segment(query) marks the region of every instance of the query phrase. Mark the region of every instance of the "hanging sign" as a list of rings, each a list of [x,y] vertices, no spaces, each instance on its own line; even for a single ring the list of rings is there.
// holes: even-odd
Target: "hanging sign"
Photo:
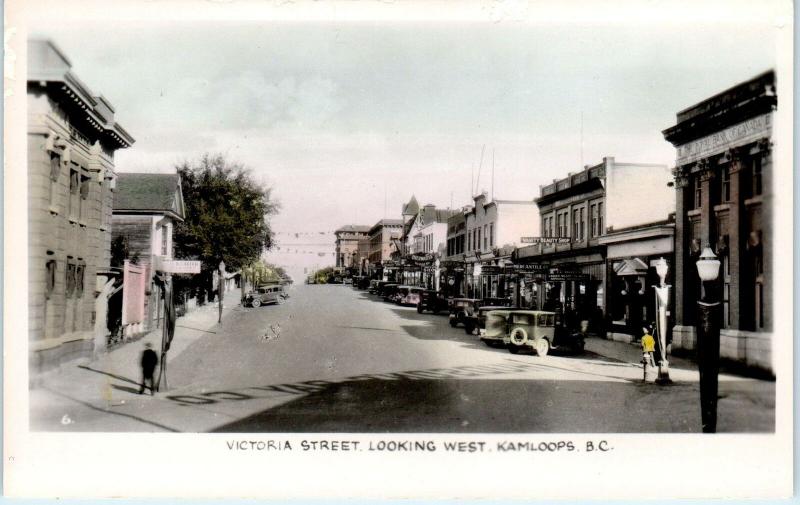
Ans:
[[[571,243],[571,238],[567,237],[520,237],[520,243],[527,244],[567,244]]]
[[[200,273],[201,265],[201,261],[197,260],[168,260],[156,255],[154,263],[155,270],[161,271],[166,273],[185,274],[196,274]]]

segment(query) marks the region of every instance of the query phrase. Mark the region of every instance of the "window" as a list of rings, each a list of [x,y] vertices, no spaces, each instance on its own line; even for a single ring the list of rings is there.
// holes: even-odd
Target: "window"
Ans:
[[[88,211],[88,206],[85,202],[88,198],[90,188],[89,184],[90,178],[81,174],[80,177],[80,186],[79,190],[80,196],[80,200],[78,204],[78,216],[81,223],[84,223],[86,219],[86,214]]]
[[[169,231],[167,226],[161,226],[161,256],[168,256],[168,231]],[[344,254],[341,254],[341,261],[343,265],[344,259]]]
[[[484,225],[483,228],[483,250],[485,250],[488,248],[487,225]]]
[[[70,170],[69,203],[69,217],[74,220],[78,220],[80,213],[80,199],[79,195],[80,189],[80,177],[78,172],[75,168]]]
[[[702,184],[700,180],[699,176],[695,178],[694,193],[694,208],[699,210],[702,206]]]
[[[600,236],[604,233],[603,222],[603,204],[602,202],[598,202],[597,206],[598,226],[598,231],[597,235]]]
[[[585,221],[584,208],[580,208],[579,210],[580,226],[580,240],[584,240],[585,236]]]
[[[489,243],[490,247],[493,247],[494,245],[494,229],[493,224],[492,222],[489,226],[490,233],[489,238]]]
[[[761,195],[763,190],[762,173],[762,161],[760,156],[756,155],[752,160],[752,166],[751,164],[752,174],[752,190],[753,196]]]
[[[481,241],[481,229],[479,228],[476,229],[477,233],[477,236],[476,249],[481,250],[481,245],[480,247]]]
[[[573,227],[572,236],[575,241],[580,240],[579,231],[579,214],[578,209],[574,209],[576,210],[573,210]]]
[[[45,293],[46,299],[50,299],[53,293],[55,288],[56,278],[57,265],[56,260],[52,259],[46,262],[46,289]]]
[[[49,201],[50,210],[57,212],[58,179],[59,179],[61,167],[61,156],[55,153],[51,153],[50,164],[50,171],[49,184],[50,188]]]
[[[590,207],[591,229],[591,237],[598,237],[597,222],[597,205],[593,203]]]
[[[84,287],[84,278],[85,264],[77,264],[75,267],[75,285],[76,297],[80,299],[83,295]]]
[[[67,297],[72,297],[73,293],[75,292],[76,268],[77,265],[74,262],[68,261],[66,272],[65,282],[66,288],[65,292]]]
[[[727,166],[723,168],[721,176],[721,190],[720,197],[722,202],[730,202],[730,168],[731,167]]]

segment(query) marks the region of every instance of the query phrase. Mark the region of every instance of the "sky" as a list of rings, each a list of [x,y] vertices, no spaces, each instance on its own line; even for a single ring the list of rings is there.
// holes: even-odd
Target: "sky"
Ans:
[[[460,207],[469,204],[471,195],[484,189],[499,199],[532,200],[541,186],[609,156],[623,162],[674,163],[675,151],[660,132],[673,124],[678,111],[775,66],[775,27],[770,16],[744,14],[712,23],[688,16],[686,22],[658,22],[658,12],[640,13],[644,22],[554,20],[534,16],[536,5],[523,2],[487,3],[514,7],[511,21],[477,16],[466,20],[393,21],[389,18],[353,21],[272,21],[261,18],[183,20],[100,18],[61,23],[57,8],[29,20],[28,37],[52,39],[72,62],[74,72],[96,93],[106,96],[116,108],[116,119],[136,140],[134,146],[116,153],[117,171],[170,172],[180,161],[197,159],[205,152],[220,153],[251,168],[257,180],[272,187],[282,211],[271,222],[283,251],[270,254],[271,259],[295,270],[333,263],[333,230],[345,224],[371,225],[381,218],[399,218],[401,205],[414,194],[421,204]],[[306,253],[285,253],[291,243],[316,244],[293,248]]]

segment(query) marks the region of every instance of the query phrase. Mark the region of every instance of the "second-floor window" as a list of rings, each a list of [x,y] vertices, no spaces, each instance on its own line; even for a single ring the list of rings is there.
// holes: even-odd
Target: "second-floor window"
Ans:
[[[725,166],[722,170],[721,177],[721,189],[720,198],[722,202],[730,202],[730,167]]]
[[[762,195],[762,161],[760,156],[756,155],[752,160],[751,164],[752,178],[752,196]]]
[[[492,247],[494,246],[494,227],[492,222],[489,226],[489,246]]]
[[[694,208],[699,210],[702,206],[702,184],[700,180],[699,176],[695,178],[694,185]]]
[[[68,212],[71,220],[76,221],[80,218],[80,205],[81,201],[80,194],[80,175],[77,169],[70,169],[69,192],[69,208]]]
[[[486,250],[488,247],[488,240],[487,225],[483,225],[483,250]]]

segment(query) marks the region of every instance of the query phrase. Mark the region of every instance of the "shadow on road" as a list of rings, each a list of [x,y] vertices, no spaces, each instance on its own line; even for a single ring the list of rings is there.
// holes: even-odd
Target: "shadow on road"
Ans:
[[[674,401],[677,395],[692,400],[697,394],[697,384],[683,384],[671,389],[669,402],[664,402],[664,390],[650,385],[637,385],[599,381],[583,381],[457,380],[373,380],[334,383],[297,399],[216,428],[214,432],[285,432],[442,433],[602,433],[698,432],[700,424],[699,413],[693,401]],[[770,431],[764,426],[735,426],[733,431]]]

